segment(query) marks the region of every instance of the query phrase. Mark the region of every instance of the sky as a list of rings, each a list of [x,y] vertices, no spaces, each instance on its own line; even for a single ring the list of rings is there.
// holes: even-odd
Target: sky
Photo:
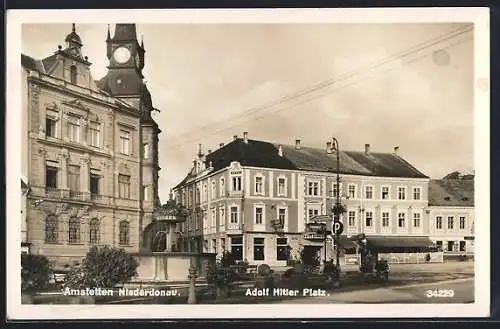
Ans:
[[[474,45],[472,32],[459,34],[455,38],[437,39],[462,28],[467,24],[438,23],[412,24],[325,24],[302,23],[262,24],[220,24],[137,24],[139,42],[143,38],[146,51],[144,74],[156,108],[162,111],[154,115],[162,131],[159,142],[161,167],[159,187],[160,200],[166,201],[170,189],[183,179],[189,170],[200,142],[204,151],[216,149],[221,142],[229,143],[234,135],[241,136],[247,130],[249,138],[289,144],[300,138],[303,145],[322,148],[334,135],[339,141],[341,149],[362,151],[368,142],[373,152],[392,152],[394,146],[400,146],[399,154],[430,178],[440,178],[453,171],[470,172],[474,169],[473,74]],[[72,29],[70,24],[24,24],[22,30],[22,52],[37,59],[49,57]],[[107,73],[106,40],[107,24],[76,24],[76,30],[85,45],[82,50],[92,63],[91,72],[96,81]]]

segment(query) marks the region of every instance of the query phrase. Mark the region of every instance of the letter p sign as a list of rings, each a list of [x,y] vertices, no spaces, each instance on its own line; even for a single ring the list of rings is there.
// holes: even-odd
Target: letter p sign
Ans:
[[[333,225],[333,233],[339,235],[343,232],[344,227],[342,223],[340,222],[334,222]]]

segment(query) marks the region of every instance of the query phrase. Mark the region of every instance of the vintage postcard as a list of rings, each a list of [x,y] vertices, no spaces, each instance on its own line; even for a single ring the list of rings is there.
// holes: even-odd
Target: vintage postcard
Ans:
[[[489,12],[487,8],[409,8],[403,9],[143,10],[11,11],[7,13],[7,173],[8,285],[7,312],[9,319],[77,319],[316,318],[481,317],[489,315],[489,201]]]

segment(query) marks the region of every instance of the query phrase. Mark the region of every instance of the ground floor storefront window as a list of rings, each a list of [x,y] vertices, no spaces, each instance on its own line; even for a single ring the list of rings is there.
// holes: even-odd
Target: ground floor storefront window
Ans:
[[[235,237],[231,237],[231,253],[234,259],[237,260],[243,260],[243,238],[242,236],[239,236]]]

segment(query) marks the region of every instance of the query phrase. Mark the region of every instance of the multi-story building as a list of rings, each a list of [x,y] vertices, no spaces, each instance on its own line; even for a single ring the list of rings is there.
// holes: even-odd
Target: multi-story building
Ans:
[[[429,206],[428,213],[430,230],[429,231],[430,239],[436,243],[447,254],[473,254],[474,250],[474,180],[454,179],[442,179],[429,181]]]
[[[91,246],[105,244],[122,247],[131,252],[138,252],[143,245],[143,232],[151,222],[154,208],[158,203],[158,136],[160,129],[151,116],[153,109],[151,96],[143,82],[144,46],[137,41],[135,24],[117,24],[112,39],[108,28],[107,44],[108,74],[99,81],[93,79],[90,70],[91,62],[83,53],[83,43],[73,24],[72,31],[65,37],[65,47],[59,46],[55,53],[40,60],[22,54],[21,59],[23,75],[23,118],[25,122],[23,133],[23,172],[26,176],[30,187],[26,209],[26,239],[30,244],[30,252],[46,255],[61,264],[78,263]]]
[[[367,236],[389,237],[404,237],[405,241],[422,239],[428,230],[424,216],[428,203],[428,186],[429,178],[398,155],[398,146],[390,153],[372,152],[368,143],[363,151],[339,151],[339,165],[341,180],[338,192],[336,187],[336,152],[328,142],[325,148],[304,147],[298,139],[294,145],[280,145],[269,142],[249,139],[245,132],[242,139],[235,136],[233,141],[226,145],[221,143],[219,149],[202,154],[201,146],[192,168],[186,178],[174,188],[177,200],[191,210],[191,216],[180,226],[184,234],[184,249],[192,251],[218,252],[229,251],[239,259],[245,259],[251,264],[265,263],[276,266],[285,265],[290,253],[302,248],[314,248],[324,259],[324,238],[306,232],[306,225],[316,219],[330,216],[338,193],[347,210],[342,217],[345,235],[354,235],[363,233]],[[328,243],[326,258],[332,258],[332,243]]]

